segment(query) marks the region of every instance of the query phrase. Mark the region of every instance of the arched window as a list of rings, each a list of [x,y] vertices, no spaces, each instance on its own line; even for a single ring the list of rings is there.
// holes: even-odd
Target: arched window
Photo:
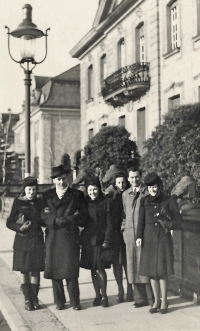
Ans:
[[[137,26],[136,31],[136,62],[145,62],[146,60],[146,52],[145,41],[144,26],[144,22],[142,22]]]
[[[106,54],[103,54],[100,59],[100,81],[101,87],[102,89],[104,85],[104,81],[106,73]]]
[[[121,38],[119,42],[118,43],[118,69],[119,69],[125,66],[125,42],[124,38]]]
[[[93,65],[90,65],[88,68],[88,100],[93,98]]]

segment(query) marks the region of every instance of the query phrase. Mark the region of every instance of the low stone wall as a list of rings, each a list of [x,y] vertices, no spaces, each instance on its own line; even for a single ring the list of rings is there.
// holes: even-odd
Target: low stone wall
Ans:
[[[182,229],[177,231],[173,231],[174,257],[174,275],[170,279],[170,289],[178,293],[191,299],[197,299],[198,302],[200,302],[200,209],[198,215],[183,216]]]

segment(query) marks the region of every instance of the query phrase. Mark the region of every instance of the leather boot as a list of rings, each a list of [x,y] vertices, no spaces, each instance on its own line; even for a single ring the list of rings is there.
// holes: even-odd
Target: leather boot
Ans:
[[[34,309],[36,310],[40,308],[38,301],[38,300],[39,284],[33,284],[31,283],[32,290],[33,304]]]
[[[25,309],[28,311],[30,311],[34,309],[33,307],[32,298],[32,290],[31,285],[30,283],[26,283],[21,285],[22,291],[24,295],[25,299]]]

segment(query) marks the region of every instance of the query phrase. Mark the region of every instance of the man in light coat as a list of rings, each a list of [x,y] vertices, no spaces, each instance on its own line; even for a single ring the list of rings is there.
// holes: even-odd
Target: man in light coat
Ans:
[[[141,198],[147,195],[148,193],[145,187],[141,182],[141,171],[136,168],[129,168],[128,171],[128,180],[131,186],[131,187],[124,192],[122,196],[124,212],[124,217],[121,228],[126,246],[127,267],[128,281],[129,283],[134,284],[134,307],[136,308],[144,306],[149,304],[152,305],[153,303],[153,299],[152,292],[149,280],[149,277],[139,275],[139,268],[141,251],[141,247],[136,247],[136,240],[139,215],[140,202]]]

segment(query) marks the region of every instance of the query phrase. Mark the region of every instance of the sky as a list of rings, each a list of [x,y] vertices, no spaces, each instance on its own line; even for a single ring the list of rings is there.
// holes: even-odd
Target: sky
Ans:
[[[12,32],[22,21],[22,8],[24,4],[29,3],[32,7],[32,21],[36,24],[39,29],[45,31],[49,26],[51,30],[48,33],[48,52],[46,60],[37,66],[33,71],[33,75],[49,76],[53,77],[60,74],[79,63],[78,59],[73,59],[69,52],[85,35],[92,27],[98,7],[99,0],[27,0],[0,0],[0,23],[0,77],[0,113],[5,113],[10,108],[13,113],[17,113],[21,112],[23,102],[25,98],[24,75],[23,70],[19,64],[12,61],[8,53],[7,38],[7,30],[3,27],[8,26]],[[45,51],[45,38],[39,38],[35,48],[35,60],[41,60]],[[20,60],[20,45],[18,39],[11,37],[11,52],[16,60]],[[34,78],[33,80],[33,86],[34,88]]]

